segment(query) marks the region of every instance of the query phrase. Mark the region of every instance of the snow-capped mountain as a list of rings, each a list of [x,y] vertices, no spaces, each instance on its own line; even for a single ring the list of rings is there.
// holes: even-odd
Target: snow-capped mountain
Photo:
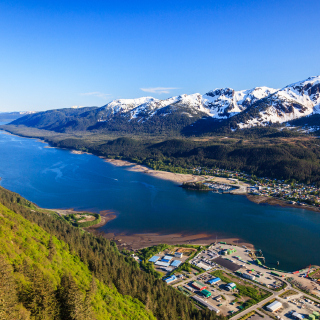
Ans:
[[[181,95],[162,100],[151,97],[143,97],[135,99],[120,99],[114,100],[99,108],[91,107],[72,109],[60,109],[26,115],[13,123],[62,132],[91,130],[89,131],[142,133],[163,134],[179,132],[187,132],[193,134],[199,134],[203,132],[211,132],[222,127],[226,129],[239,129],[257,126],[266,126],[272,123],[282,123],[309,116],[320,114],[320,75],[287,86],[281,89],[276,89],[265,87],[256,87],[250,90],[236,91],[230,88],[220,88],[210,91],[203,95],[198,93]]]
[[[318,114],[320,111],[320,76],[315,76],[299,82],[294,83],[283,88],[270,95],[265,99],[260,101],[264,106],[257,115],[248,118],[243,122],[238,123],[238,128],[246,128],[260,125],[264,126],[270,123],[281,123],[289,121],[314,114]],[[258,102],[256,107],[260,106]]]
[[[150,97],[144,97],[136,99],[122,99],[114,100],[99,109],[101,118],[98,121],[106,121],[116,114],[122,114],[127,116],[131,119],[141,118],[142,117],[146,120],[166,108],[168,112],[161,112],[165,115],[168,115],[175,109],[179,108],[180,112],[187,114],[190,117],[200,114],[206,115],[213,118],[220,119],[226,119],[236,114],[241,112],[252,105],[256,101],[267,96],[277,91],[275,89],[264,87],[258,87],[250,90],[235,91],[229,88],[222,88],[213,90],[203,95],[197,93],[189,95],[185,94],[162,100]]]
[[[206,102],[206,106],[210,109],[210,115],[215,118],[225,119],[243,111],[249,107],[254,103],[259,100],[268,96],[277,91],[271,88],[265,87],[257,87],[250,90],[234,91],[232,88],[216,89],[207,93],[203,98]]]

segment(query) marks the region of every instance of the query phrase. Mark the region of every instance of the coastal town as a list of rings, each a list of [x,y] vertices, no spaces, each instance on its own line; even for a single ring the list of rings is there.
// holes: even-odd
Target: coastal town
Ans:
[[[245,319],[253,317],[257,320],[261,318],[280,320],[290,319],[301,320],[305,319],[312,320],[319,319],[320,309],[320,267],[308,265],[305,269],[289,272],[268,267],[263,264],[264,260],[262,251],[251,249],[243,245],[228,244],[224,242],[216,242],[206,246],[185,246],[164,246],[164,250],[160,251],[149,258],[147,263],[152,265],[153,269],[161,275],[163,281],[189,298],[197,308],[210,310],[229,319]],[[138,253],[131,256],[142,264]]]
[[[243,188],[240,190],[244,193],[261,196],[272,197],[285,201],[290,204],[295,204],[303,206],[309,205],[316,207],[320,207],[320,188],[313,184],[305,184],[297,182],[294,179],[290,181],[288,180],[280,180],[267,178],[265,177],[261,178],[245,173],[238,171],[227,170],[215,168],[216,169],[210,169],[198,167],[199,168],[192,168],[194,174],[201,175],[208,177],[203,181],[199,182],[209,189],[213,190],[215,192],[231,192],[239,188],[241,185],[246,184],[247,188]],[[214,177],[226,178],[226,182],[222,183],[216,182]]]

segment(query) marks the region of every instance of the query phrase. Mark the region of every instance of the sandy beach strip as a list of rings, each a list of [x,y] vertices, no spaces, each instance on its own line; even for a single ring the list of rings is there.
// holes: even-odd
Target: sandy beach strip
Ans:
[[[196,175],[188,174],[184,174],[168,172],[164,171],[154,170],[147,167],[146,166],[137,164],[122,160],[110,159],[103,158],[106,162],[110,163],[116,166],[124,167],[128,167],[126,169],[130,171],[144,173],[152,176],[158,178],[171,181],[176,183],[181,184],[184,182],[193,182],[202,181],[206,179],[205,177]]]

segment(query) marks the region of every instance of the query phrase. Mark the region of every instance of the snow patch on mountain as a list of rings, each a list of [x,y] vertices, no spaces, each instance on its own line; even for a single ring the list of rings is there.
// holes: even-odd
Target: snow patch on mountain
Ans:
[[[203,97],[206,101],[205,106],[210,109],[210,115],[215,118],[225,119],[243,111],[249,107],[258,100],[268,96],[278,90],[266,87],[257,87],[250,90],[235,91],[230,88],[220,88],[213,90],[209,92]]]
[[[119,114],[127,117],[129,122],[136,119],[144,122],[156,115],[167,116],[175,112],[192,117],[201,117],[202,115],[220,120],[224,120],[244,112],[249,115],[246,120],[237,124],[237,128],[247,128],[259,125],[265,126],[271,123],[277,122],[281,123],[285,122],[316,113],[320,113],[320,76],[316,77],[311,77],[306,80],[294,83],[281,89],[275,89],[263,86],[247,90],[236,91],[231,88],[218,88],[203,95],[197,93],[188,95],[184,94],[166,99],[162,100],[151,97],[143,97],[135,99],[117,99],[98,109],[100,117],[99,121],[107,121],[114,115]],[[255,108],[263,101],[263,107],[259,113],[253,112],[251,108]]]
[[[250,119],[243,123],[239,123],[238,126],[240,129],[253,127],[259,125],[265,126],[271,123],[282,123],[313,114],[320,113],[320,76],[314,76],[316,77],[311,77],[306,80],[294,83],[283,88],[270,95],[267,99],[268,107],[263,111],[259,112],[259,116]]]
[[[119,99],[113,100],[106,105],[100,108],[99,111],[104,111],[106,115],[112,115],[118,113],[123,113],[127,112],[140,105],[153,101],[157,101],[159,100],[152,97],[140,97],[142,98],[132,99]]]

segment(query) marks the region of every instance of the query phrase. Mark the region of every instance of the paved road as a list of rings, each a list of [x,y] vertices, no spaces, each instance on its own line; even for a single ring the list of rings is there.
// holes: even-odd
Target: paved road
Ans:
[[[271,293],[272,293],[272,295],[258,303],[247,309],[246,309],[232,317],[229,319],[236,320],[240,318],[246,314],[259,308],[260,308],[269,301],[277,297],[289,289],[294,291],[298,294],[302,294],[307,297],[320,303],[320,299],[315,299],[315,298],[296,289],[292,288],[291,284],[285,280],[280,278],[281,280],[287,284],[286,288],[276,292],[257,283],[253,284],[260,288]],[[254,283],[234,274],[233,272],[229,271],[224,268],[215,268],[201,274],[202,275],[204,275],[212,272],[217,269],[219,270],[223,270],[225,272],[237,277],[238,278],[242,281],[245,281],[249,283]],[[197,275],[190,278],[188,278],[182,281],[172,285],[174,287],[180,286],[195,280],[201,275]]]
[[[283,279],[280,280],[284,281],[287,285],[286,290],[284,289],[280,291],[276,292],[273,292],[273,295],[255,305],[247,309],[246,309],[233,317],[232,317],[229,319],[235,320],[252,311],[258,309],[256,308],[260,308],[270,300],[271,300],[277,297],[285,291],[289,290],[289,289],[296,292],[297,294],[301,294],[304,296],[309,298],[309,299],[317,301],[319,303],[320,303],[320,299],[317,299],[307,294],[293,288],[292,287],[290,283]],[[266,288],[262,286],[260,287],[263,287],[266,291]]]

